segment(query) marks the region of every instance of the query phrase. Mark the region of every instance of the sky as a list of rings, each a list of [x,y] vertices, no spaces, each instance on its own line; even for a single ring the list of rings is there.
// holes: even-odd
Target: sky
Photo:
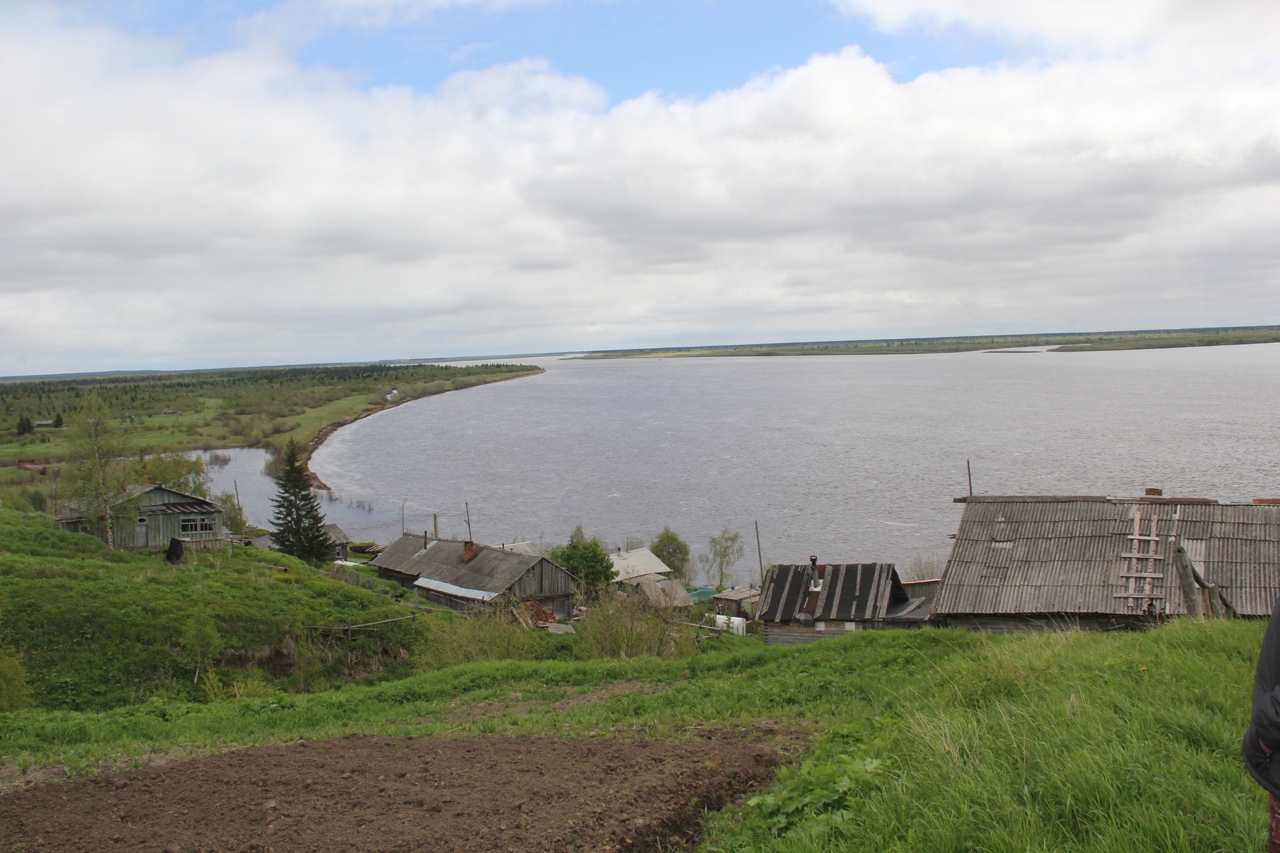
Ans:
[[[1272,0],[1080,0],[1069,4],[994,0],[228,0],[5,0],[0,26],[0,376],[537,353],[641,347],[1011,333],[1280,324],[1280,5]]]

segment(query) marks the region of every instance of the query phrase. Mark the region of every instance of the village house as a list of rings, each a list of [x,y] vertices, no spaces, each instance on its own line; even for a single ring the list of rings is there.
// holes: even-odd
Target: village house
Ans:
[[[642,594],[653,606],[685,610],[691,609],[693,602],[683,584],[678,579],[670,577],[672,570],[646,547],[627,551],[620,550],[610,555],[614,568],[614,580],[629,594]]]
[[[172,539],[179,539],[189,548],[220,547],[223,541],[222,510],[217,504],[203,498],[156,485],[133,487],[115,506],[127,506],[134,511],[128,518],[116,521],[115,542],[120,548],[161,550],[168,547]],[[102,520],[91,521],[74,513],[58,519],[59,527],[65,531],[90,533],[107,541],[106,521]]]
[[[918,585],[914,598],[900,579],[894,565],[886,563],[820,564],[811,556],[809,564],[772,566],[767,569],[755,617],[763,622],[764,639],[767,644],[797,644],[845,634],[852,631],[892,627],[915,627],[927,623],[931,602],[927,585]]]
[[[394,580],[430,601],[459,610],[486,603],[506,594],[521,601],[532,601],[551,612],[559,619],[566,619],[572,614],[574,578],[566,571],[543,556],[526,554],[466,541],[448,540],[405,534],[371,561],[382,578]]]
[[[932,616],[937,624],[1001,631],[1072,627],[1113,628],[1142,626],[1183,614],[1269,616],[1280,587],[1280,501],[1231,502],[1205,499],[1167,498],[1152,490],[1142,498],[1026,496],[975,496],[955,499],[966,505],[952,551],[944,571]]]

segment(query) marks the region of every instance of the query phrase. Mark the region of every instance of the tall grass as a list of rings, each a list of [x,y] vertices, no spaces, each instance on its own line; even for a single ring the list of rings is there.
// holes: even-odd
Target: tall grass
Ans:
[[[769,791],[711,820],[707,850],[864,851],[1233,851],[1259,848],[1265,828],[1265,796],[1246,778],[1236,747],[1247,721],[1252,668],[1263,629],[1259,623],[1183,623],[1142,634],[1067,633],[989,637],[948,630],[860,633],[799,648],[767,648],[740,637],[692,658],[578,661],[485,661],[334,692],[194,704],[156,703],[95,714],[21,712],[0,716],[6,766],[53,767],[63,774],[177,749],[190,751],[363,732],[412,735],[652,735],[673,738],[730,733],[808,743]]]

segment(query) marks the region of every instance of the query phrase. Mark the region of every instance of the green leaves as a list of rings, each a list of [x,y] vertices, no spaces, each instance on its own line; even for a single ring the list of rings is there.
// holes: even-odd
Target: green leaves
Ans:
[[[580,524],[575,529],[566,545],[553,547],[547,551],[547,557],[554,563],[567,571],[579,581],[581,593],[591,598],[613,578],[613,563],[608,553],[604,549],[597,538],[587,539]]]
[[[747,800],[747,808],[755,811],[774,837],[794,833],[821,835],[848,822],[859,793],[879,788],[885,778],[882,760],[871,758],[858,759],[840,755],[826,761],[806,761],[793,770],[785,766],[780,768],[774,787],[767,793]]]

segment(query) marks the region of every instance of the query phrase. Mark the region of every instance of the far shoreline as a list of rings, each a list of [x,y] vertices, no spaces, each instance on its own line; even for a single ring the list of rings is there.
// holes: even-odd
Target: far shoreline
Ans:
[[[332,491],[310,467],[311,457],[326,441],[340,429],[380,413],[388,411],[410,402],[457,391],[540,375],[544,373],[546,369],[536,366],[531,371],[498,378],[460,388],[453,388],[425,393],[415,396],[406,396],[384,406],[371,410],[364,410],[349,418],[327,424],[304,446],[301,460],[310,477],[313,487],[327,491]],[[267,446],[268,453],[273,451]]]

